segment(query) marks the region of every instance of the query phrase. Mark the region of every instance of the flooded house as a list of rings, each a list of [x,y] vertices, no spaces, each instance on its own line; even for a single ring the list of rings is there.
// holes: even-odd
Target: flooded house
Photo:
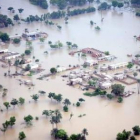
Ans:
[[[82,53],[91,54],[92,57],[101,57],[103,53],[99,51],[92,48],[84,48],[86,49],[82,49]]]
[[[70,79],[70,85],[81,84],[83,80],[81,79],[83,78],[76,78],[74,79]]]
[[[113,55],[104,55],[106,56],[98,57],[97,60],[100,61],[110,61],[115,59],[117,58]]]
[[[123,73],[118,73],[114,74],[114,79],[118,80],[122,80],[126,78],[127,76]]]
[[[2,57],[3,60],[8,60],[17,58],[21,56],[19,53],[13,52],[9,52],[9,53],[3,56]]]
[[[105,82],[100,82],[99,85],[100,88],[104,90],[107,89],[111,88],[112,83],[108,81],[103,81]]]
[[[11,39],[9,40],[14,40],[15,38],[20,39],[22,38],[22,35],[16,35],[8,37]]]
[[[107,71],[108,70],[108,66],[101,66],[100,69],[100,71]]]
[[[86,60],[84,63],[85,66],[91,66],[99,64],[98,63],[98,61],[96,60]]]
[[[100,73],[101,77],[107,80],[113,81],[115,79],[113,77],[105,73],[101,73],[101,75]]]
[[[67,70],[67,68],[65,67],[58,67],[57,70],[57,72],[61,72]]]
[[[44,38],[48,36],[48,34],[44,32],[37,31],[35,32],[27,32],[22,34],[22,37],[28,40],[33,40],[37,39],[41,37],[45,37]]]
[[[37,69],[39,66],[39,64],[31,63],[26,63],[28,64],[24,64],[23,63],[22,68],[25,69],[27,65],[30,65],[32,71],[32,69]]]
[[[126,67],[128,64],[128,62],[122,62],[120,63],[112,64],[107,67],[111,70],[114,70],[120,68]]]
[[[8,51],[8,49],[2,49],[4,50],[0,50],[0,54],[7,53]]]

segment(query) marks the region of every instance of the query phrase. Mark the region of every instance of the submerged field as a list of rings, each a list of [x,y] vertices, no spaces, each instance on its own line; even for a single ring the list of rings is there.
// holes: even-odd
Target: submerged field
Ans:
[[[39,40],[33,41],[33,52],[31,56],[35,56],[40,62],[45,71],[37,75],[30,77],[21,77],[19,76],[15,78],[4,77],[4,73],[8,71],[8,69],[0,67],[0,84],[8,89],[8,93],[6,97],[2,98],[0,93],[0,106],[3,112],[0,112],[0,125],[12,116],[16,116],[16,125],[6,131],[5,135],[0,131],[0,140],[14,140],[18,139],[18,133],[23,130],[29,140],[50,140],[51,138],[50,133],[52,126],[48,119],[44,116],[42,116],[42,111],[46,109],[49,110],[60,109],[63,117],[61,122],[58,127],[66,130],[69,134],[81,132],[83,128],[87,128],[89,135],[87,136],[87,140],[115,140],[117,133],[125,129],[129,130],[136,125],[140,125],[140,96],[137,92],[137,84],[126,86],[125,84],[127,90],[132,90],[136,92],[134,95],[124,99],[124,102],[120,104],[113,100],[111,101],[98,97],[88,97],[83,95],[83,91],[78,88],[71,87],[67,85],[66,86],[67,80],[63,80],[60,74],[41,80],[37,80],[38,76],[48,73],[51,67],[56,67],[57,65],[64,66],[80,64],[83,64],[85,59],[77,56],[79,55],[72,56],[68,55],[70,50],[64,45],[63,49],[56,50],[52,50],[47,43],[49,41],[55,42],[59,40],[64,44],[68,41],[70,41],[77,44],[79,49],[91,47],[104,51],[108,51],[117,57],[116,62],[128,61],[132,60],[126,55],[129,54],[135,55],[140,53],[140,42],[136,41],[133,36],[136,35],[140,35],[140,18],[136,17],[133,13],[127,10],[124,10],[122,15],[118,12],[114,10],[110,10],[102,13],[105,21],[101,22],[101,13],[97,11],[94,13],[87,14],[71,17],[68,25],[65,24],[64,19],[56,20],[52,21],[62,26],[62,30],[60,32],[57,28],[48,26],[43,23],[34,23],[28,24],[24,23],[11,27],[0,29],[0,31],[5,32],[11,35],[22,34],[27,27],[31,31],[39,30],[47,33],[48,37],[44,43],[40,43]],[[12,17],[12,16],[7,9],[9,5],[14,7],[16,10],[22,7],[25,11],[20,15],[24,18],[30,15],[40,15],[57,9],[51,6],[48,10],[43,10],[31,4],[26,0],[1,0],[1,14],[5,14]],[[63,95],[63,99],[69,98],[72,103],[76,103],[79,98],[83,98],[86,100],[79,108],[71,105],[68,113],[63,112],[63,105],[54,101],[52,101],[47,97],[49,92],[61,93]],[[20,97],[26,98],[25,104],[21,106],[12,107],[7,111],[3,105],[3,102],[8,101],[10,102],[13,98],[18,98]],[[14,51],[23,54],[26,48],[26,43],[23,39],[19,45],[9,44],[3,47],[0,47],[0,49],[8,48],[10,51]],[[38,121],[34,120],[32,127],[26,127],[23,118],[30,114],[35,117],[39,117]],[[18,79],[31,79],[36,85],[30,89],[24,85],[19,85]],[[31,94],[37,94],[39,90],[43,90],[47,92],[45,96],[40,96],[39,100],[35,103],[31,98]],[[96,24],[100,26],[101,30],[97,31],[92,27],[90,25],[90,20],[93,20]],[[69,121],[70,113],[74,114],[73,118]],[[86,114],[86,116],[79,118],[79,114]],[[44,51],[48,51],[48,55],[44,55]],[[15,72],[15,68],[13,67],[10,71]],[[140,136],[136,138],[139,140]]]

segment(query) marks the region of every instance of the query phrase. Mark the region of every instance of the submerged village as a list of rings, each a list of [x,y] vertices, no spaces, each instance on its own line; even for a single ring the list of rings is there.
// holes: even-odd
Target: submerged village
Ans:
[[[79,0],[0,0],[0,140],[92,140],[140,140],[140,0],[113,0],[109,1]]]

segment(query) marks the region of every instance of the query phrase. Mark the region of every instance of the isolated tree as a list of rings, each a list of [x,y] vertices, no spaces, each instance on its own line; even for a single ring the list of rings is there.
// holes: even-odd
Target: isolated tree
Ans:
[[[17,13],[15,16],[14,14],[13,20],[17,21],[16,22],[20,20],[20,19],[18,15]]]
[[[31,96],[34,101],[37,101],[39,98],[40,97],[36,94],[34,94]]]
[[[44,110],[42,113],[42,115],[46,115],[44,116],[48,117],[50,116],[50,111],[48,110]]]
[[[5,123],[2,123],[2,127],[4,128],[0,128],[1,131],[5,133],[8,128],[9,124],[9,120],[8,122],[7,119]]]
[[[68,105],[72,104],[71,103],[70,100],[66,98],[63,103],[64,105],[68,107]]]
[[[19,138],[18,136],[19,140],[24,140],[26,137],[25,133],[22,131],[23,132],[19,132]]]
[[[50,92],[48,96],[52,101],[53,97],[54,99],[55,93]]]
[[[110,91],[116,95],[117,96],[121,96],[119,95],[123,94],[125,87],[120,84],[115,84],[113,85],[112,86],[112,91]]]
[[[31,122],[33,119],[34,118],[30,115],[26,116],[25,115],[24,119],[27,125],[31,125],[32,123]]]
[[[11,102],[9,103],[14,106],[14,109],[17,104],[18,106],[18,100],[14,98],[13,98]]]
[[[117,140],[128,140],[129,136],[131,135],[131,131],[122,130],[124,131],[122,133],[118,133],[116,139]]]
[[[118,2],[114,0],[113,2],[112,0],[112,5],[114,8],[118,6]]]
[[[134,135],[140,135],[140,127],[139,126],[135,126],[131,129],[133,129]]]
[[[132,62],[129,62],[127,66],[127,68],[131,69],[134,65]]]
[[[25,99],[21,97],[19,99],[19,104],[23,105],[25,103]]]
[[[21,8],[20,8],[18,10],[20,14],[25,10]]]
[[[57,69],[56,68],[52,68],[51,67],[50,72],[53,74],[57,73]]]
[[[41,38],[39,39],[42,44],[45,40],[45,38]]]
[[[4,102],[3,104],[6,108],[8,110],[10,106],[10,103],[8,102]]]
[[[9,7],[8,10],[11,12],[14,8],[13,7]]]
[[[134,72],[133,75],[135,77],[139,74],[136,72]]]
[[[12,128],[13,125],[15,125],[16,119],[15,117],[10,117],[9,124]]]
[[[62,99],[62,94],[57,94],[59,95],[56,95],[52,98],[54,99],[58,102],[61,102],[63,98]]]
[[[85,139],[86,139],[86,135],[88,135],[88,132],[86,128],[85,128],[82,130],[82,134]]]
[[[80,103],[81,102],[85,102],[85,99],[81,98],[79,98]]]

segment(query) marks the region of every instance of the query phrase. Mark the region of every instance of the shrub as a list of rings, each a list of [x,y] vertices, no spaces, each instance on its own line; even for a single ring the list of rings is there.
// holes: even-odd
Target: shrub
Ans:
[[[13,40],[13,41],[15,44],[19,44],[20,43],[20,39],[16,38],[14,39]]]

